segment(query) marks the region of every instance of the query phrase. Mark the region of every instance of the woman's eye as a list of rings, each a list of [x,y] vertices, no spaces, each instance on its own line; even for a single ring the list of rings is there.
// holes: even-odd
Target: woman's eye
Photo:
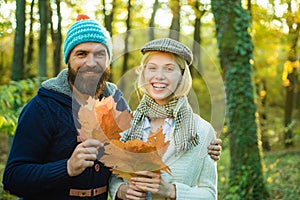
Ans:
[[[156,67],[154,66],[147,66],[147,69],[152,71],[156,69]]]
[[[167,72],[173,72],[175,69],[175,67],[171,66],[167,66],[163,69]]]

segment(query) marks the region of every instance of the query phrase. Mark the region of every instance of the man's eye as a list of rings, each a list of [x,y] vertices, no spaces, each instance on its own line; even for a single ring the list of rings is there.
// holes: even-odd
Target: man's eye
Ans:
[[[106,56],[106,53],[103,51],[99,51],[101,52],[97,52],[95,55],[95,56],[100,57]]]
[[[81,57],[86,55],[87,54],[83,52],[79,52],[78,51],[77,56]]]

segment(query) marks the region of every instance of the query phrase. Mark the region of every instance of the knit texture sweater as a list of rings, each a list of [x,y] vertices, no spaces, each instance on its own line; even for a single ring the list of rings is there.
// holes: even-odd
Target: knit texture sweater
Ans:
[[[163,157],[163,161],[171,168],[171,176],[163,171],[162,172],[162,177],[165,181],[175,185],[176,189],[176,200],[189,200],[198,199],[213,200],[217,199],[217,173],[216,162],[211,159],[207,152],[207,147],[212,139],[216,137],[212,126],[198,115],[194,114],[195,122],[195,129],[200,138],[197,146],[187,151],[183,152],[179,155],[175,157],[175,147],[174,142],[171,138],[171,141],[167,151]],[[112,175],[110,182],[110,187],[109,191],[111,196],[115,200],[119,186],[127,181]],[[166,198],[159,197],[152,194],[152,199],[164,199]]]
[[[71,156],[74,150],[79,143],[77,141],[78,131],[77,133],[78,124],[76,116],[79,106],[76,102],[72,101],[72,94],[67,79],[67,70],[63,70],[58,76],[43,83],[36,96],[25,106],[20,115],[17,127],[3,177],[3,185],[5,190],[24,199],[54,200],[83,199],[107,199],[108,191],[96,197],[70,197],[69,194],[70,189],[92,189],[100,187],[107,186],[111,174],[110,170],[98,161],[95,161],[95,165],[86,169],[82,174],[74,177],[69,176],[67,170],[67,161]],[[123,98],[120,92],[116,92],[116,87],[111,83],[107,83],[103,96],[113,95],[118,102],[119,109],[129,109]],[[94,166],[100,166],[99,172]]]

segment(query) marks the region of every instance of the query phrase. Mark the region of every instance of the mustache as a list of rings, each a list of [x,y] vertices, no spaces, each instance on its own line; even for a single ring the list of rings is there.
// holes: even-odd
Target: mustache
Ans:
[[[101,67],[93,67],[95,68],[87,67],[81,67],[78,71],[78,73],[92,72],[95,73],[103,73],[104,72],[106,68],[105,69]]]

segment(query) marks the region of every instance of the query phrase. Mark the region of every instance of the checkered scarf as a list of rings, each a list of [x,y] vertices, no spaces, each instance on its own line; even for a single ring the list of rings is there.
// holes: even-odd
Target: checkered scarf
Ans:
[[[199,138],[194,127],[193,111],[188,102],[187,97],[180,97],[177,99],[171,101],[166,105],[162,106],[156,103],[152,98],[145,94],[142,99],[139,105],[134,114],[134,116],[131,122],[131,128],[124,133],[122,137],[122,141],[125,141],[135,139],[142,139],[143,133],[144,118],[147,117],[150,119],[153,118],[171,118],[175,119],[175,126],[173,134],[175,144],[176,152],[184,151],[189,149],[195,146],[199,143]]]

